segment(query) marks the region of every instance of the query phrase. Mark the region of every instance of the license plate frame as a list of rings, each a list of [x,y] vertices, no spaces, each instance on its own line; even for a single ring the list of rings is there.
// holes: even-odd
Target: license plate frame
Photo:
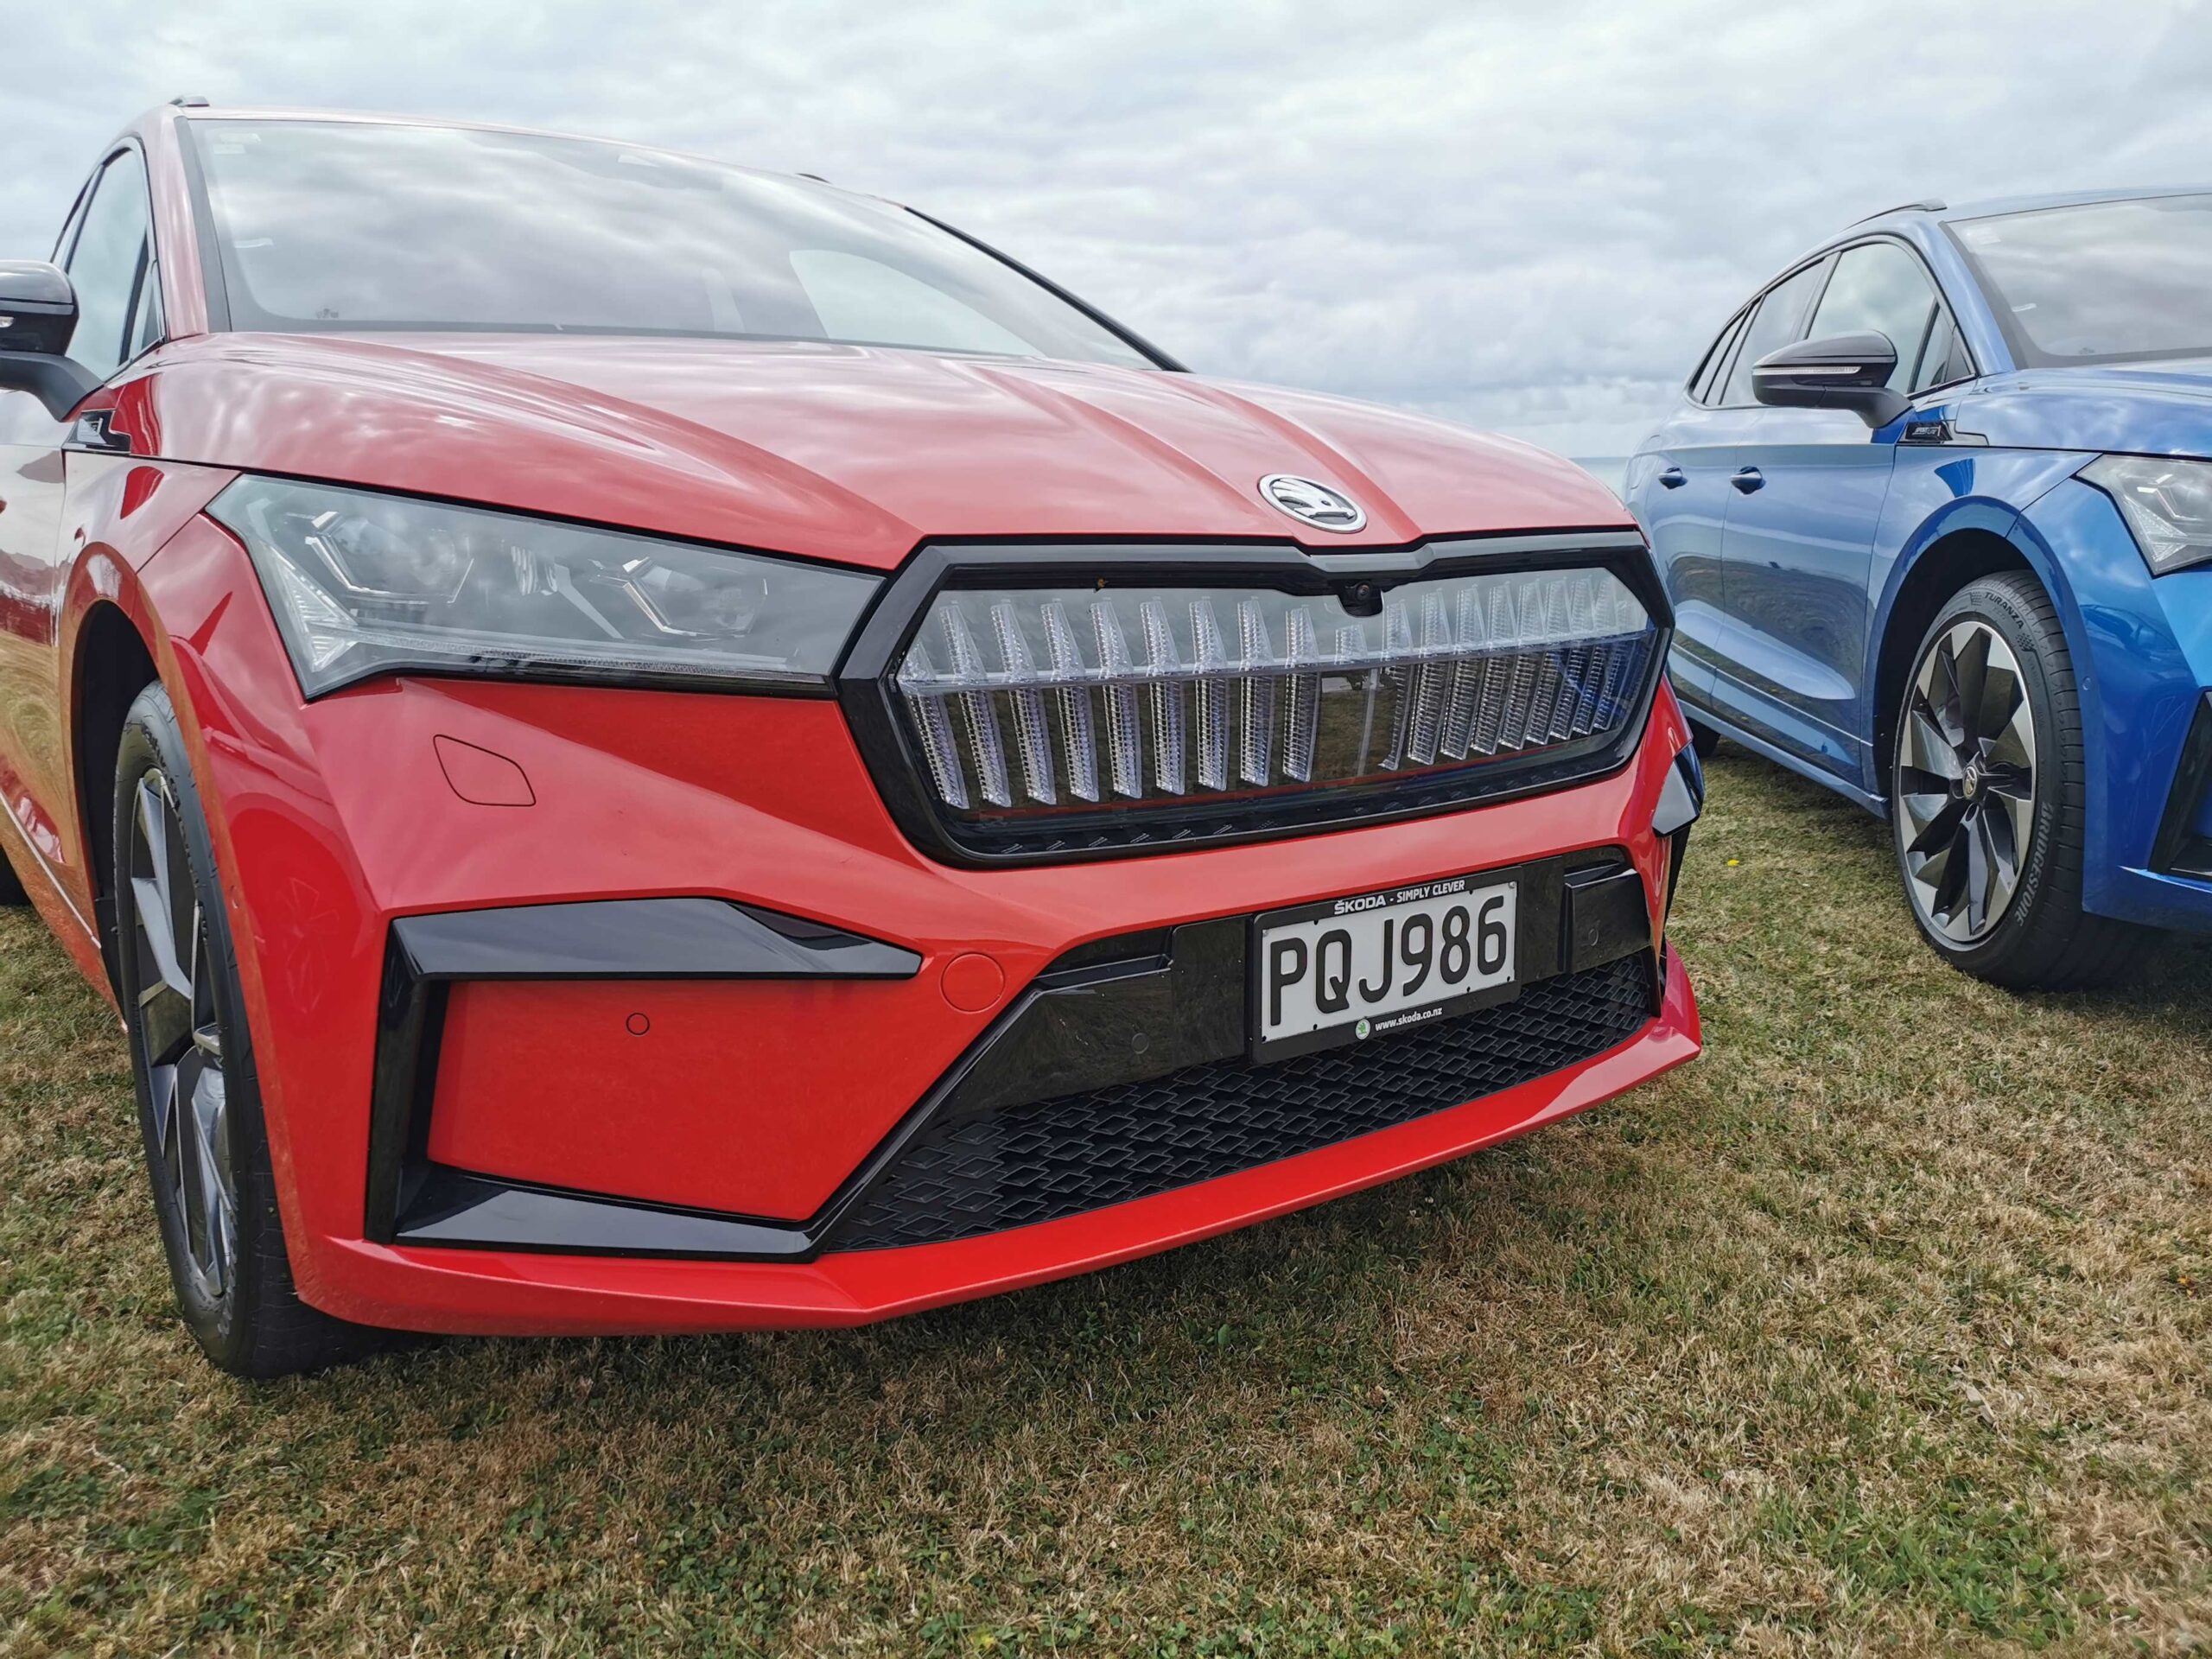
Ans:
[[[1522,906],[1527,887],[1521,869],[1510,868],[1441,878],[1268,912],[1253,917],[1248,938],[1248,1043],[1250,1059],[1262,1063],[1345,1045],[1441,1020],[1516,998],[1524,984],[1520,964]],[[1298,938],[1306,944],[1305,967],[1285,988],[1319,979],[1315,960],[1323,937],[1344,932],[1346,1007],[1325,1023],[1288,1030],[1275,991],[1276,969],[1288,965],[1270,958],[1270,935]],[[1400,965],[1411,975],[1395,924],[1419,914],[1431,916],[1429,969],[1414,998],[1405,1001],[1396,978]],[[1469,969],[1455,988],[1433,995],[1429,987],[1446,988],[1441,961],[1443,920],[1455,906],[1469,912]],[[1484,969],[1484,911],[1501,898],[1503,938],[1502,963]],[[1375,958],[1384,941],[1402,957],[1387,976],[1375,971]],[[1363,1007],[1362,994],[1379,976],[1384,980],[1382,994]],[[1354,931],[1370,935],[1364,976]],[[1310,996],[1319,1014],[1327,1014],[1317,992]],[[1331,922],[1352,925],[1333,928],[1313,925]],[[1386,918],[1395,925],[1389,932],[1380,931]]]

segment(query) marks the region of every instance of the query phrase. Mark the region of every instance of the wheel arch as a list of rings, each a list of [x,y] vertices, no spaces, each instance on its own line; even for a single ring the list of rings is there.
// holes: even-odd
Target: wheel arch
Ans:
[[[1870,682],[1872,687],[1873,793],[1885,800],[1896,733],[1896,713],[1914,653],[1931,621],[1951,597],[1973,581],[2004,571],[2022,571],[2034,578],[2053,601],[2071,652],[2077,645],[2069,598],[2041,548],[2024,543],[2016,532],[2018,513],[2008,508],[1998,512],[1970,510],[1947,514],[1942,524],[1930,526],[1917,550],[1897,564],[1875,635]]]
[[[115,988],[114,908],[109,874],[112,867],[114,775],[124,724],[130,706],[141,691],[161,677],[153,649],[128,612],[114,600],[103,598],[88,606],[79,624],[70,659],[71,779],[84,843],[86,876],[92,896],[99,943],[111,991]]]

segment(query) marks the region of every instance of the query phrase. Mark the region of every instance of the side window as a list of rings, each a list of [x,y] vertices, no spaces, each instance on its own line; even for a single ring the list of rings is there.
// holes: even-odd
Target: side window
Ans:
[[[76,200],[72,205],[62,229],[55,242],[51,262],[65,267],[73,244],[81,224],[84,212],[89,202],[91,188],[89,184],[81,188]]]
[[[145,324],[141,313],[141,294],[153,281],[148,188],[143,165],[136,151],[126,151],[110,161],[100,175],[67,264],[79,305],[79,319],[68,354],[105,378],[133,353]]]
[[[1692,378],[1688,386],[1692,400],[1701,404],[1711,403],[1717,384],[1727,363],[1730,351],[1747,313],[1739,313],[1725,326]]]
[[[1823,259],[1802,269],[1766,291],[1743,335],[1742,342],[1728,374],[1726,391],[1719,402],[1729,406],[1755,404],[1751,391],[1751,366],[1758,359],[1802,337],[1805,315],[1828,264]]]
[[[1976,373],[1971,357],[1948,310],[1939,302],[1936,320],[1910,385],[1914,395],[1927,389],[1970,378]]]
[[[165,319],[162,308],[157,263],[151,257],[150,252],[139,286],[132,323],[127,336],[124,360],[129,362],[162,340],[165,334]]]
[[[1896,351],[1897,366],[1889,385],[1901,391],[1910,385],[1939,303],[1932,283],[1916,257],[1895,242],[1873,242],[1847,249],[1840,256],[1834,276],[1821,299],[1812,326],[1812,336],[1821,337],[1872,331],[1887,336]]]

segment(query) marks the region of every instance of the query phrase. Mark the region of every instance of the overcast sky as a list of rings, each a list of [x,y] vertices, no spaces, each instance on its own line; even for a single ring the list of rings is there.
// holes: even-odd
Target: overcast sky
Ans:
[[[2212,3],[1748,5],[1692,0],[1495,4],[998,3],[524,3],[523,0],[372,0],[338,7],[216,0],[159,5],[80,0],[11,11],[0,166],[0,256],[42,257],[98,147],[142,107],[187,92],[224,102],[439,114],[615,136],[780,170],[809,171],[945,216],[1055,276],[1202,371],[1415,405],[1590,456],[1631,449],[1726,312],[1792,253],[1852,219],[1904,199],[2212,179]]]

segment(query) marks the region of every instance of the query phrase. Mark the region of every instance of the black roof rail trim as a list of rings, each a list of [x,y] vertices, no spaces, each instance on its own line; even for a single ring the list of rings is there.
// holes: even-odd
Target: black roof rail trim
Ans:
[[[1851,222],[1854,225],[1863,224],[1898,213],[1910,211],[1929,212],[1947,211],[1947,203],[1938,198],[1926,198],[1898,204],[1866,215]]]

